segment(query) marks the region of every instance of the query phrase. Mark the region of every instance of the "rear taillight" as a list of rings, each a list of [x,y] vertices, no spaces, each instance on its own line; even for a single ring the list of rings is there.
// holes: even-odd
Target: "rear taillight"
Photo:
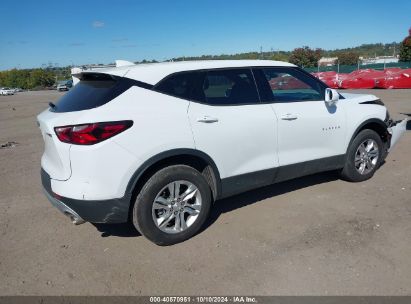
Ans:
[[[59,140],[63,142],[72,144],[81,145],[92,145],[98,143],[116,135],[124,131],[132,126],[133,122],[128,120],[127,121],[105,122],[94,123],[77,125],[56,127],[54,129]]]

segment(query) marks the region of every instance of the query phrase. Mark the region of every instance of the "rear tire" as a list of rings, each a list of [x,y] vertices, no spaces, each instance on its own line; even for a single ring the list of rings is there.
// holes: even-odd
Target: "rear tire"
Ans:
[[[160,170],[153,175],[146,183],[138,195],[133,207],[132,220],[134,225],[139,232],[151,241],[159,245],[170,245],[184,241],[190,238],[194,235],[201,229],[208,217],[211,208],[212,200],[211,190],[206,180],[201,173],[191,167],[184,165],[174,165]]]
[[[374,130],[366,129],[359,132],[350,145],[347,152],[347,157],[345,165],[341,173],[341,178],[351,182],[359,182],[367,180],[371,178],[379,167],[384,157],[384,152],[383,150],[384,146],[381,138]]]

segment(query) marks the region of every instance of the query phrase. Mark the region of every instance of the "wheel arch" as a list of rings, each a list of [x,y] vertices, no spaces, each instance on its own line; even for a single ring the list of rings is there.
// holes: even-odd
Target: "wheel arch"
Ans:
[[[351,144],[354,139],[362,130],[369,129],[375,131],[381,138],[385,145],[388,141],[388,135],[387,126],[385,122],[381,120],[376,118],[372,118],[365,121],[360,124],[355,131],[352,136],[348,144],[347,148],[347,152]]]
[[[183,149],[175,149],[166,151],[153,156],[143,163],[135,172],[132,176],[127,186],[126,191],[130,198],[130,211],[133,206],[134,201],[138,193],[149,178],[157,171],[168,166],[175,165],[187,165],[196,169],[202,173],[210,186],[214,200],[220,197],[221,193],[221,181],[220,174],[216,165],[210,156],[203,152],[195,149],[181,148]]]

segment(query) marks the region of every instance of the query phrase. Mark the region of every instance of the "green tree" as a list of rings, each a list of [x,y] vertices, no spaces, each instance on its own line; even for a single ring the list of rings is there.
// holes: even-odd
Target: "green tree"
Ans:
[[[318,49],[312,49],[307,46],[305,46],[301,48],[297,48],[293,50],[289,58],[290,62],[304,68],[310,67],[314,67],[318,66],[318,62],[319,60],[322,56],[322,50],[317,48]]]
[[[403,62],[411,62],[411,27],[409,30],[409,35],[404,39],[400,45],[399,60]]]
[[[53,73],[51,71],[47,71],[42,69],[35,69],[30,72],[29,79],[29,86],[30,88],[43,87],[49,87],[53,85],[55,81],[55,77]]]
[[[353,52],[342,52],[337,55],[338,57],[339,63],[342,65],[355,65],[357,64],[359,59],[359,55],[357,53]]]
[[[269,60],[284,61],[289,61],[289,55],[288,55],[284,52],[278,52],[273,54],[268,57]]]
[[[39,69],[29,69],[21,70],[15,69],[4,71],[0,71],[0,86],[9,87],[17,87],[25,89],[31,89],[36,87],[43,88],[52,86],[55,82],[56,77],[65,77],[62,79],[67,79],[71,77],[70,73],[68,72],[66,67],[65,70],[61,69],[54,71],[55,70]]]

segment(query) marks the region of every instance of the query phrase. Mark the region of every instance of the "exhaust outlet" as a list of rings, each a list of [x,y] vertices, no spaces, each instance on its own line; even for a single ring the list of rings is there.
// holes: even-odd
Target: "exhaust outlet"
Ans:
[[[86,221],[80,217],[77,213],[61,201],[47,192],[45,188],[44,187],[44,192],[51,203],[57,208],[65,215],[70,218],[71,222],[75,225],[79,225],[85,223]]]

